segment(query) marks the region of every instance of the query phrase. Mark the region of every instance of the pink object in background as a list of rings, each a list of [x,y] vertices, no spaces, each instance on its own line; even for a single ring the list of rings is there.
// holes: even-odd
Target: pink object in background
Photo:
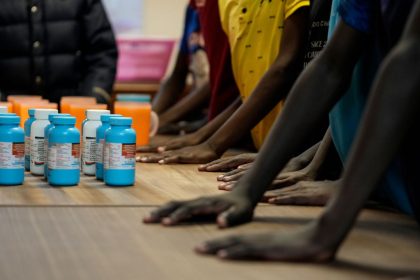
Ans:
[[[120,82],[143,81],[160,81],[164,76],[170,60],[175,43],[175,40],[165,39],[119,39],[118,42],[119,54],[119,58],[117,74],[117,81]]]

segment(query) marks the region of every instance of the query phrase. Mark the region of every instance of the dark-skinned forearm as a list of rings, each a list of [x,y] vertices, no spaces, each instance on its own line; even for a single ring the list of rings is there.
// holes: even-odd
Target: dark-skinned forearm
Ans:
[[[301,9],[286,20],[282,41],[279,43],[280,53],[269,69],[260,81],[251,95],[230,119],[208,141],[209,144],[217,154],[222,155],[225,151],[242,138],[264,118],[281,100],[285,98],[301,70],[302,64],[303,53],[306,43],[307,17],[307,9]]]
[[[360,210],[379,182],[399,150],[411,127],[414,119],[417,120],[419,116],[418,110],[420,103],[420,97],[418,93],[420,86],[420,37],[417,42],[408,42],[399,46],[387,61],[382,72],[373,89],[372,97],[369,101],[366,114],[362,121],[362,126],[350,154],[349,160],[344,173],[339,192],[329,205],[326,212],[319,221],[321,226],[334,227],[335,237],[334,242],[338,243],[343,240],[354,223]]]
[[[211,95],[209,82],[207,82],[197,89],[186,96],[182,99],[176,104],[166,111],[160,116],[160,120],[161,124],[167,124],[181,120],[185,115],[192,111],[205,105],[209,100]]]
[[[346,92],[355,66],[361,55],[363,48],[361,43],[365,39],[364,35],[341,22],[336,32],[323,52],[304,70],[292,89],[282,113],[271,131],[269,136],[257,158],[253,167],[238,183],[234,191],[249,198],[256,205],[279,172],[285,165],[291,157],[298,153],[305,140],[310,135],[312,127],[318,127],[341,96]]]
[[[298,71],[294,70],[289,72],[283,71],[280,73],[276,71],[269,71],[262,79],[254,93],[229,119],[208,141],[210,146],[214,149],[217,154],[222,155],[224,152],[241,139],[254,127],[285,97],[297,75]],[[260,92],[264,92],[264,94],[260,94]]]
[[[161,114],[176,102],[181,95],[184,91],[186,83],[186,79],[189,71],[188,66],[188,54],[179,53],[176,60],[173,72],[167,79],[163,81],[160,88],[153,101],[153,109],[157,114]]]
[[[209,122],[195,133],[200,139],[201,142],[205,141],[219,129],[240,106],[242,102],[241,101],[240,97],[238,97],[233,103],[215,118]]]
[[[314,157],[308,167],[311,171],[312,172],[316,172],[319,170],[323,163],[328,153],[330,147],[332,143],[331,130],[329,127],[317,150]]]

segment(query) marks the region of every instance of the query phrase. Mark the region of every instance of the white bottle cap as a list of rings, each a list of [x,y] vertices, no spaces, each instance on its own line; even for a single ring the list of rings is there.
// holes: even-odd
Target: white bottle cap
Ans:
[[[38,120],[48,120],[49,115],[52,114],[57,114],[58,112],[58,110],[56,109],[36,109],[35,112],[35,119]]]
[[[110,114],[110,111],[108,110],[87,110],[86,112],[86,116],[88,120],[100,121],[100,119],[101,115],[108,114]]]
[[[0,106],[0,113],[8,113],[8,108],[5,106]]]

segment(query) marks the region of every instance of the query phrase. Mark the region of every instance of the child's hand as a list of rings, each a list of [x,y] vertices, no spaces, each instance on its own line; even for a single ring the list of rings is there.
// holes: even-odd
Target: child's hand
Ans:
[[[167,139],[152,140],[152,143],[148,146],[139,147],[136,152],[149,153],[154,153],[158,152],[163,153],[161,152],[172,150],[179,149],[184,147],[197,145],[200,143],[201,139],[200,139],[194,134],[187,134],[189,135],[180,136],[169,140]]]
[[[237,168],[242,165],[250,163],[254,161],[257,155],[256,153],[244,153],[246,154],[241,154],[237,156],[225,158],[220,159],[209,163],[204,165],[199,166],[199,171],[215,172],[228,171]]]
[[[178,150],[163,152],[159,155],[155,155],[145,156],[138,158],[138,161],[145,163],[153,163],[165,164],[184,163],[190,164],[199,163],[207,163],[220,157],[216,153],[210,146],[205,143],[196,146],[186,147]]]
[[[195,218],[203,218],[215,215],[217,215],[216,222],[220,228],[225,228],[249,222],[253,216],[254,206],[247,197],[237,194],[230,193],[217,196],[199,198],[194,200],[179,202],[172,202],[165,205],[150,213],[150,216],[144,218],[144,223],[161,223],[167,226],[171,226],[190,221]]]

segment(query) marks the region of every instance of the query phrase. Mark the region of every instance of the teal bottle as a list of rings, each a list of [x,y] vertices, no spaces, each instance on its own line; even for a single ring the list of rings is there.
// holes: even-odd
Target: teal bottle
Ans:
[[[76,119],[77,118],[65,116],[58,116],[53,118],[54,126],[49,133],[48,146],[48,171],[49,175],[48,179],[50,185],[62,187],[65,186],[74,186],[79,184],[80,180],[80,133],[76,127],[75,129]]]
[[[0,114],[0,185],[5,186],[21,185],[24,181],[25,163],[25,134],[23,129],[19,127],[20,123],[20,117],[9,114]]]
[[[49,134],[52,129],[54,126],[53,120],[55,117],[64,116],[70,116],[70,114],[62,114],[56,113],[58,114],[50,114],[48,117],[50,124],[46,126],[44,130],[45,139],[44,146],[45,144],[45,149],[47,152],[47,160],[48,158],[48,149],[49,145],[48,144]],[[45,164],[44,167],[44,177],[47,181],[48,179],[48,164]]]
[[[106,185],[111,186],[133,186],[135,183],[135,169],[136,162],[135,158],[136,150],[136,132],[131,128],[132,122],[132,118],[118,117],[112,117],[110,120],[110,128],[105,133],[104,169],[104,180]]]
[[[103,167],[104,157],[104,149],[105,137],[105,133],[110,127],[110,118],[113,117],[122,117],[121,115],[117,114],[107,114],[101,116],[101,121],[102,125],[97,128],[96,135],[97,135],[96,140],[97,145],[96,149],[97,153],[96,158],[96,178],[99,180],[103,180],[104,166]]]

